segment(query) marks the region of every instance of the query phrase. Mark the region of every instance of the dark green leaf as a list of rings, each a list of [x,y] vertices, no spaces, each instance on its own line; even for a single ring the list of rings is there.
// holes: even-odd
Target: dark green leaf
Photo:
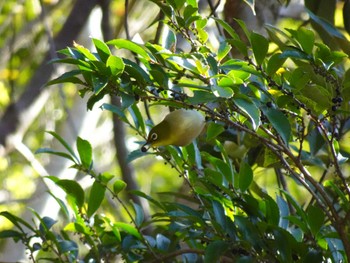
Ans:
[[[252,47],[255,59],[258,65],[261,65],[263,62],[265,58],[268,51],[269,45],[269,43],[267,39],[263,36],[259,34],[253,32],[252,34],[251,32],[250,40]]]
[[[207,128],[207,135],[206,140],[209,141],[216,138],[218,135],[222,133],[225,129],[222,125],[212,122],[210,122]]]
[[[304,52],[300,50],[296,49],[290,49],[283,51],[283,52],[280,56],[280,58],[285,59],[289,58],[294,59],[306,60],[310,60],[312,58],[309,56]]]
[[[80,185],[75,181],[71,180],[63,179],[64,180],[59,180],[56,182],[55,183],[64,190],[69,197],[73,198],[75,204],[78,208],[82,208],[84,204],[84,198],[85,194],[84,191]]]
[[[239,182],[238,186],[239,188],[242,192],[246,191],[249,187],[253,179],[253,172],[250,166],[247,162],[243,161],[241,163],[239,172],[238,177]]]
[[[124,122],[130,124],[123,111],[118,107],[114,105],[106,103],[104,103],[103,105],[102,103],[101,109],[110,111],[116,114],[117,114],[118,117]]]
[[[318,236],[317,235],[324,223],[325,217],[323,210],[316,206],[309,206],[307,210],[308,225],[309,225],[311,231],[314,236]]]
[[[284,217],[286,217],[290,214],[288,205],[286,201],[280,196],[277,196],[277,203],[280,213],[280,215],[279,226],[284,229],[287,229],[289,225],[288,222],[288,220]]]
[[[265,204],[265,214],[267,222],[277,227],[279,223],[280,219],[280,211],[278,206],[276,202],[268,195],[266,195],[265,198],[264,202]]]
[[[81,73],[81,71],[79,70],[71,70],[73,71],[66,72],[57,78],[54,79],[46,83],[46,86],[57,84],[66,83],[71,83],[84,85],[84,83],[82,80],[75,76]]]
[[[229,247],[227,243],[223,241],[219,240],[212,242],[207,246],[207,247],[205,251],[205,256],[204,263],[206,263],[221,262],[220,259],[220,258],[228,248]]]
[[[156,244],[158,249],[162,251],[168,251],[169,247],[171,243],[170,239],[161,234],[157,234],[156,239]]]
[[[262,108],[263,112],[271,124],[277,132],[284,142],[284,143],[288,145],[291,135],[291,127],[287,117],[280,111],[276,109],[272,108]]]
[[[132,202],[135,212],[135,222],[137,227],[139,227],[143,224],[145,217],[143,209],[140,205],[133,202],[133,204]]]
[[[104,186],[100,183],[96,181],[94,181],[94,182],[91,189],[88,202],[87,216],[90,218],[97,210],[100,206],[103,200],[105,195],[106,187]]]
[[[137,105],[135,104],[128,108],[129,112],[133,119],[136,129],[142,129],[140,130],[144,133],[146,133],[145,124],[144,125],[144,120],[140,111]]]
[[[39,230],[40,230],[42,234],[44,234],[51,229],[52,226],[58,222],[58,221],[53,219],[49,217],[46,217],[46,216],[40,219],[41,222],[39,226]]]
[[[29,229],[30,230],[34,232],[35,232],[35,230],[31,225],[21,218],[14,215],[6,211],[2,211],[1,213],[0,211],[0,216],[2,216],[9,220],[12,224],[14,224],[20,231],[24,233],[24,231],[21,225],[23,225]]]
[[[245,44],[242,40],[238,39],[230,39],[226,41],[229,43],[237,49],[244,57],[248,57],[248,49],[246,43]]]
[[[235,98],[234,97],[234,102],[243,112],[247,114],[250,119],[252,124],[252,128],[255,130],[259,127],[260,123],[260,112],[257,106],[251,101],[247,98],[241,97],[242,98],[239,97]]]
[[[127,157],[127,162],[129,163],[137,159],[146,155],[147,153],[142,152],[140,149],[137,149],[137,150],[130,152]]]
[[[225,211],[221,203],[215,200],[213,200],[212,203],[215,220],[222,228],[223,231],[225,231],[226,227],[226,218]]]
[[[281,57],[281,53],[275,53],[269,58],[267,66],[267,73],[270,77],[271,76],[276,73],[277,70],[283,65],[286,60],[286,58]]]
[[[4,231],[0,231],[0,239],[3,238],[12,238],[16,241],[17,241],[23,237],[25,236],[25,235],[17,231],[13,230],[2,230]]]
[[[89,169],[91,168],[92,160],[92,147],[90,143],[86,140],[83,139],[79,137],[77,139],[76,145],[77,143],[77,148],[80,158],[80,160],[84,168]]]
[[[78,252],[78,246],[74,241],[68,240],[60,240],[59,243],[60,252],[63,253],[70,252]],[[74,253],[76,254],[78,253]]]
[[[95,94],[97,95],[98,94],[107,86],[108,82],[108,78],[104,76],[92,75],[91,77],[93,89]]]
[[[213,17],[214,20],[219,23],[230,36],[233,39],[239,40],[239,37],[233,28],[226,22],[225,21],[218,18]]]
[[[143,69],[136,63],[132,61],[125,59],[124,58],[125,67],[124,71],[129,74],[130,77],[134,78],[137,82],[143,84],[141,85],[152,84],[152,82],[149,76],[144,69]]]
[[[99,56],[102,62],[106,63],[108,58],[110,57],[111,53],[107,45],[102,41],[95,38],[92,38],[92,40]]]
[[[345,39],[344,35],[335,27],[327,21],[320,17],[319,17],[312,12],[308,10],[307,10],[310,17],[313,21],[319,25],[329,34],[334,37],[340,38],[341,39]]]

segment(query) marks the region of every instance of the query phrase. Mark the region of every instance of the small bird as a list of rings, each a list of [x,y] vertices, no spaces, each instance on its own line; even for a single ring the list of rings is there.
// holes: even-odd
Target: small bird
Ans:
[[[146,152],[150,147],[154,147],[170,145],[179,146],[185,146],[191,143],[202,131],[205,125],[205,119],[202,114],[195,110],[190,110],[180,109],[174,111],[170,113],[157,125],[152,128],[149,133],[146,143],[142,146],[141,151]]]

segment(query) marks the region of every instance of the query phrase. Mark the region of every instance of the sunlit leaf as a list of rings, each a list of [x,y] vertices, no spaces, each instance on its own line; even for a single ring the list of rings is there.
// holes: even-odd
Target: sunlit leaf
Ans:
[[[86,140],[83,139],[79,137],[77,139],[77,148],[80,158],[80,160],[85,169],[90,169],[92,162],[92,147],[90,143]]]
[[[106,187],[104,186],[100,183],[96,181],[94,181],[90,191],[88,203],[87,216],[90,217],[95,213],[100,206],[103,200],[105,195]]]

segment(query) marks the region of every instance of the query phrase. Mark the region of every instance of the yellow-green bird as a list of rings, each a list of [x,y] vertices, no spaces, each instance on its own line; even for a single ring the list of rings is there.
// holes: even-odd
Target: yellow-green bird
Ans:
[[[169,145],[180,146],[185,146],[191,143],[202,131],[205,125],[205,119],[202,114],[195,110],[190,110],[180,109],[174,111],[170,113],[158,124],[151,129],[148,135],[146,143],[142,146],[141,151],[145,152],[151,147],[165,146]]]

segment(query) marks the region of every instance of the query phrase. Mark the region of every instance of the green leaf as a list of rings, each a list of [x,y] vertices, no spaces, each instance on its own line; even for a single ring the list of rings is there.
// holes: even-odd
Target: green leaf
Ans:
[[[52,227],[52,226],[58,222],[58,221],[46,216],[42,218],[37,214],[37,216],[40,220],[39,230],[40,230],[42,234],[44,234],[48,232]]]
[[[140,227],[143,223],[145,218],[144,213],[144,212],[141,206],[133,202],[133,204],[132,202],[135,212],[136,216],[135,217],[135,222],[137,227]]]
[[[204,263],[206,263],[221,262],[220,259],[220,258],[228,248],[229,247],[227,243],[223,241],[219,240],[212,242],[206,247],[205,254],[205,256]]]
[[[319,25],[329,34],[334,37],[340,38],[341,39],[345,39],[344,35],[338,31],[336,27],[335,27],[327,21],[320,17],[319,17],[309,10],[307,10],[307,12],[312,20]]]
[[[146,129],[145,127],[144,120],[140,111],[136,104],[135,104],[128,108],[129,112],[133,119],[135,126],[137,130],[141,128],[141,131],[144,133],[146,133]]]
[[[268,51],[269,45],[269,43],[267,39],[263,36],[254,32],[250,34],[250,40],[252,47],[252,48],[256,62],[258,65],[262,65]]]
[[[248,57],[248,49],[246,43],[239,39],[230,39],[226,41],[229,43],[237,49],[244,57]]]
[[[267,65],[267,70],[266,70],[268,75],[271,76],[276,73],[277,70],[283,65],[286,60],[286,58],[281,57],[281,53],[274,53],[269,59]]]
[[[253,179],[253,172],[250,166],[246,161],[242,161],[240,167],[240,169],[238,175],[238,185],[239,189],[243,192],[247,190],[249,187]]]
[[[76,160],[74,160],[72,156],[66,153],[62,152],[58,152],[48,148],[41,148],[37,150],[36,149],[35,154],[40,154],[45,153],[59,156],[67,159],[70,160],[76,164],[77,164]]]
[[[67,196],[72,198],[75,204],[78,208],[82,208],[84,204],[85,193],[81,186],[75,181],[66,179],[62,179],[64,180],[59,180],[56,182],[55,183],[66,192]]]
[[[206,140],[209,141],[216,138],[218,135],[222,133],[225,129],[222,125],[212,122],[210,122],[207,128],[207,135]]]
[[[302,48],[302,50],[308,54],[312,54],[313,49],[315,40],[315,36],[313,32],[314,31],[309,30],[304,27],[300,27],[297,32],[297,38]]]
[[[113,190],[114,194],[118,195],[122,190],[124,190],[127,185],[124,181],[120,180],[116,180],[113,185]]]
[[[232,88],[231,87],[215,85],[212,85],[211,87],[213,94],[217,97],[227,98],[231,98],[233,96],[234,92]]]
[[[169,247],[171,243],[171,240],[163,235],[161,234],[157,234],[156,239],[156,244],[158,249],[162,251],[168,251]]]
[[[149,60],[153,60],[145,49],[144,47],[129,40],[123,39],[113,39],[115,40],[108,41],[107,44],[112,45],[120,49],[126,49],[139,55],[149,61]]]
[[[221,227],[224,232],[226,229],[226,218],[225,211],[221,203],[215,200],[212,200],[212,203],[215,220]]]
[[[218,53],[218,61],[220,61],[230,52],[231,48],[230,44],[229,46],[227,42],[228,41],[223,41],[221,42],[220,43]]]
[[[125,72],[131,77],[135,79],[136,81],[144,86],[148,84],[151,85],[152,83],[152,82],[147,72],[136,63],[127,59],[123,59],[125,66],[124,72]]]
[[[108,79],[107,77],[93,74],[92,76],[91,74],[92,85],[94,92],[97,95],[106,87],[108,83]]]
[[[134,236],[140,240],[142,239],[141,235],[136,228],[129,224],[121,222],[117,222],[113,224],[113,225],[121,230],[125,231],[125,232]]]
[[[247,114],[250,119],[252,124],[252,128],[255,130],[259,127],[260,123],[260,111],[256,105],[248,99],[246,98],[241,98],[237,97],[239,98],[234,98],[234,102],[243,112]]]
[[[54,84],[69,83],[79,84],[84,85],[84,83],[82,80],[74,76],[81,74],[81,71],[79,70],[71,70],[73,71],[66,72],[57,78],[54,79],[48,82],[47,82],[45,86],[54,85]]]
[[[110,69],[112,75],[114,76],[118,76],[124,71],[125,65],[122,59],[118,57],[112,55],[110,56],[109,56],[106,62],[106,66]]]
[[[53,194],[52,192],[48,191],[48,192],[56,201],[59,205],[62,211],[66,218],[67,219],[71,218],[70,217],[69,211],[67,207],[64,202]]]
[[[280,212],[279,207],[275,201],[268,195],[266,195],[265,198],[264,202],[265,206],[265,214],[267,222],[271,224],[271,225],[278,226],[280,219]]]
[[[17,231],[13,230],[2,230],[4,231],[0,231],[0,239],[3,238],[13,238],[15,241],[16,242],[24,237],[25,235]]]
[[[149,153],[145,152],[147,153],[140,151],[142,150],[138,149],[136,150],[135,150],[129,153],[127,157],[127,162],[130,163],[135,160],[141,157],[143,157],[147,154],[151,154]]]
[[[47,133],[48,133],[58,140],[65,149],[66,147],[66,149],[74,159],[78,162],[79,162],[79,160],[72,149],[63,138],[53,131],[47,131]]]
[[[108,103],[104,103],[103,105],[102,103],[101,109],[110,111],[114,113],[124,122],[128,124],[130,124],[123,111],[118,107],[114,105]]]
[[[198,8],[195,7],[191,5],[187,5],[184,10],[183,15],[184,20],[185,18],[185,26],[187,27],[192,23],[188,23],[193,20],[191,19],[196,12],[197,12]]]
[[[79,249],[77,243],[73,241],[69,240],[59,240],[58,245],[59,243],[60,253],[72,252],[78,252]],[[71,253],[73,254],[75,253]]]
[[[102,62],[106,62],[110,56],[111,54],[111,53],[108,46],[102,41],[95,38],[92,38],[92,40],[99,56]]]
[[[311,232],[314,236],[317,236],[318,233],[325,222],[325,215],[323,211],[319,207],[315,206],[309,206],[307,210],[308,225],[309,225]]]
[[[97,210],[100,206],[103,200],[105,195],[106,187],[100,183],[96,181],[95,181],[92,186],[89,197],[88,203],[87,216],[90,218]]]
[[[213,17],[213,19],[221,25],[225,31],[229,34],[232,39],[240,40],[239,39],[239,37],[235,31],[228,23],[221,19]]]
[[[2,211],[1,213],[0,211],[0,216],[2,216],[9,220],[12,224],[16,226],[22,233],[26,233],[25,232],[21,225],[23,225],[29,229],[30,230],[34,232],[35,232],[35,229],[28,223],[22,219],[6,211]]]
[[[291,135],[291,127],[287,117],[279,110],[272,108],[263,107],[262,109],[264,114],[278,134],[282,139],[287,146],[288,146]]]
[[[76,145],[77,143],[77,148],[80,158],[82,164],[84,168],[89,169],[91,168],[92,162],[92,147],[90,143],[86,140],[83,139],[79,137],[77,139]]]
[[[163,33],[162,44],[162,46],[168,50],[173,51],[176,49],[176,45],[177,41],[176,35],[173,31],[173,30],[167,27],[166,28]],[[166,26],[165,24],[164,26]]]

